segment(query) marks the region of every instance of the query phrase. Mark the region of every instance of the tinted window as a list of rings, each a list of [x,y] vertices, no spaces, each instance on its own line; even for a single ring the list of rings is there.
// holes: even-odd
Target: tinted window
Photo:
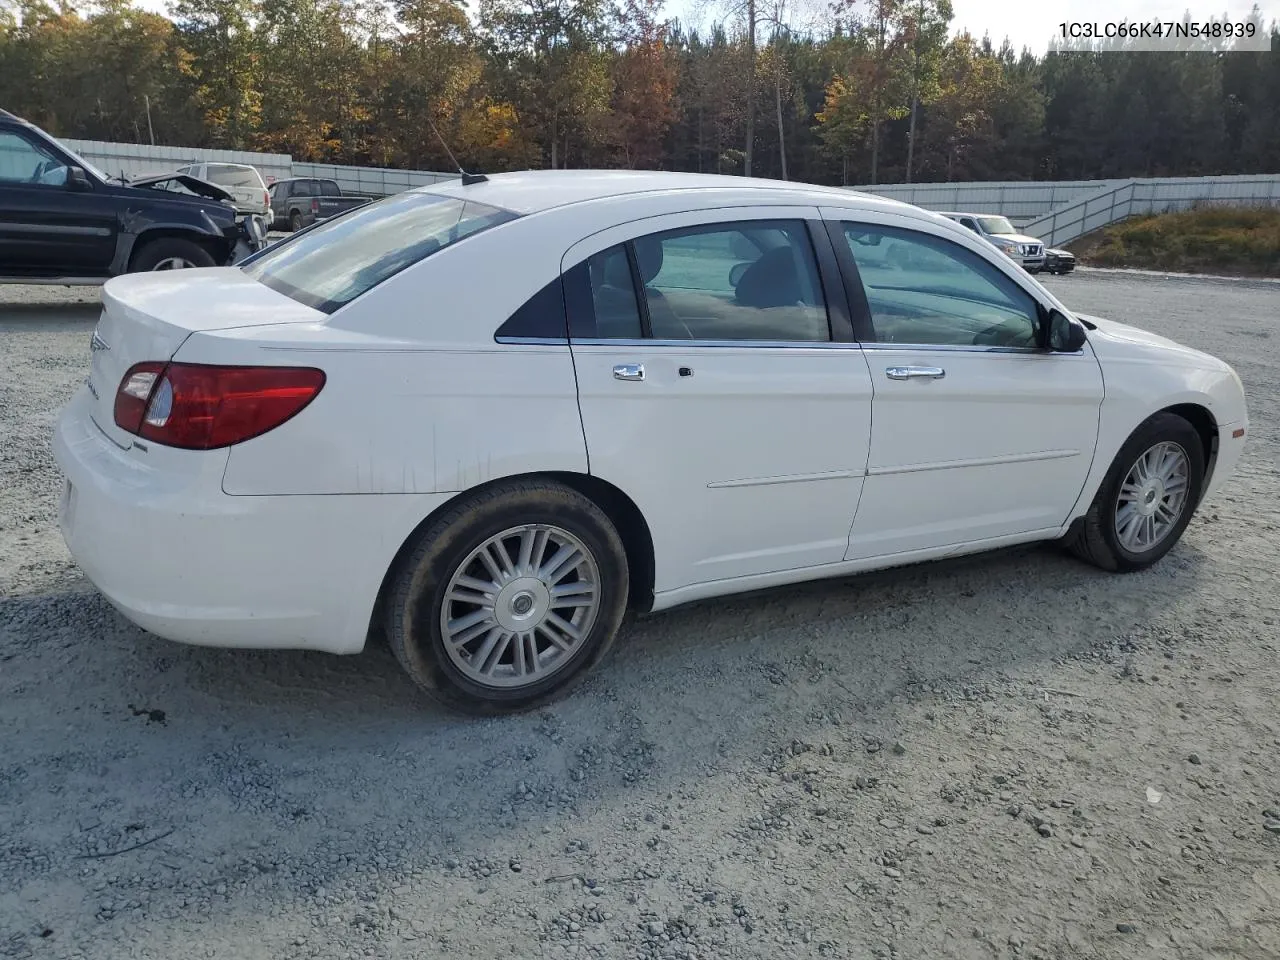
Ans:
[[[220,185],[238,187],[262,187],[263,183],[255,168],[243,165],[221,164],[207,164],[205,179]]]
[[[337,183],[331,180],[322,180],[316,181],[319,195],[326,196],[337,196],[341,195],[341,191]]]
[[[802,221],[755,221],[674,230],[637,239],[632,245],[654,339],[802,341],[828,341],[830,337],[828,318],[808,230]]]
[[[587,264],[596,324],[596,337],[615,339],[632,339],[642,337],[642,323],[626,246],[619,245],[590,257]]]
[[[357,209],[276,244],[246,261],[243,268],[249,276],[303,303],[330,313],[403,269],[460,240],[514,218],[516,214],[482,204],[433,194],[412,192],[399,194]]]
[[[871,225],[845,223],[842,228],[862,278],[877,342],[944,345],[1037,346],[1038,313],[1034,299],[1010,278],[977,255],[953,242],[918,232]]]
[[[563,340],[567,335],[567,325],[564,296],[561,279],[557,277],[536,293],[510,316],[495,333],[495,338],[529,338],[542,340],[549,339]]]
[[[0,181],[58,186],[66,184],[67,169],[62,161],[18,135],[9,131],[0,131]]]

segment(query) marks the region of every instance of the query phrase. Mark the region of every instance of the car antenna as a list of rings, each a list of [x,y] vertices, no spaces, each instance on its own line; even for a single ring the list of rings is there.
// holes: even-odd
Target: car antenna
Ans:
[[[464,170],[437,129],[432,121],[428,117],[428,122],[432,130],[440,141],[451,161],[457,168],[461,176],[461,182],[465,186],[488,181],[487,176],[482,173],[469,173]]]

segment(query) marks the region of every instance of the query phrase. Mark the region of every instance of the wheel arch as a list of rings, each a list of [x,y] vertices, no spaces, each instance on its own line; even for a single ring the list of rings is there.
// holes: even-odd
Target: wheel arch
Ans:
[[[647,612],[652,609],[655,566],[653,540],[648,524],[638,506],[624,491],[599,477],[568,471],[539,471],[505,476],[460,491],[439,505],[420,521],[404,539],[382,577],[372,611],[368,630],[370,637],[380,629],[388,587],[407,556],[411,553],[419,535],[445,510],[453,506],[459,498],[519,480],[545,480],[557,482],[585,496],[606,514],[617,530],[627,555],[630,577],[628,607],[638,612]]]
[[[146,227],[136,234],[128,235],[127,246],[123,243],[125,236],[121,236],[122,244],[118,250],[114,273],[124,273],[130,271],[138,253],[147,245],[155,241],[165,239],[179,239],[191,242],[205,249],[217,260],[223,260],[230,252],[231,246],[224,235],[202,231],[194,227],[174,224],[161,224]]]
[[[1208,408],[1198,403],[1181,403],[1164,408],[1158,413],[1169,413],[1180,417],[1189,423],[1201,439],[1205,465],[1205,470],[1201,490],[1201,498],[1208,489],[1212,477],[1217,458],[1219,439],[1219,431],[1216,419]]]

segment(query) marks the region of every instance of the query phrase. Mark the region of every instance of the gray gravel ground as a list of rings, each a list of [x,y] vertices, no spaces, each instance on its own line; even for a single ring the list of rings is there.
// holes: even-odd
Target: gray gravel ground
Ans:
[[[84,374],[94,313],[55,291],[0,287],[0,958],[622,957],[627,958],[1274,958],[1280,955],[1280,669],[1278,653],[1280,290],[1273,286],[1084,273],[1047,282],[1076,308],[1136,323],[1221,355],[1236,366],[1249,392],[1253,433],[1237,476],[1197,517],[1180,546],[1151,572],[1108,576],[1042,547],[705,603],[629,625],[613,658],[568,700],[528,717],[479,721],[443,715],[421,701],[383,648],[348,658],[302,653],[249,653],[181,647],[149,636],[121,620],[78,574],[56,533],[57,474],[47,444],[54,415]]]

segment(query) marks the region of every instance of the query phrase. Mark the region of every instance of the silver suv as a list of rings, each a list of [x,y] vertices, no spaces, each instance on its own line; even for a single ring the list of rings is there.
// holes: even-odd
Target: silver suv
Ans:
[[[1045,265],[1045,247],[1040,239],[1018,233],[1007,218],[998,215],[952,212],[940,213],[977,233],[1031,273],[1038,273]]]

